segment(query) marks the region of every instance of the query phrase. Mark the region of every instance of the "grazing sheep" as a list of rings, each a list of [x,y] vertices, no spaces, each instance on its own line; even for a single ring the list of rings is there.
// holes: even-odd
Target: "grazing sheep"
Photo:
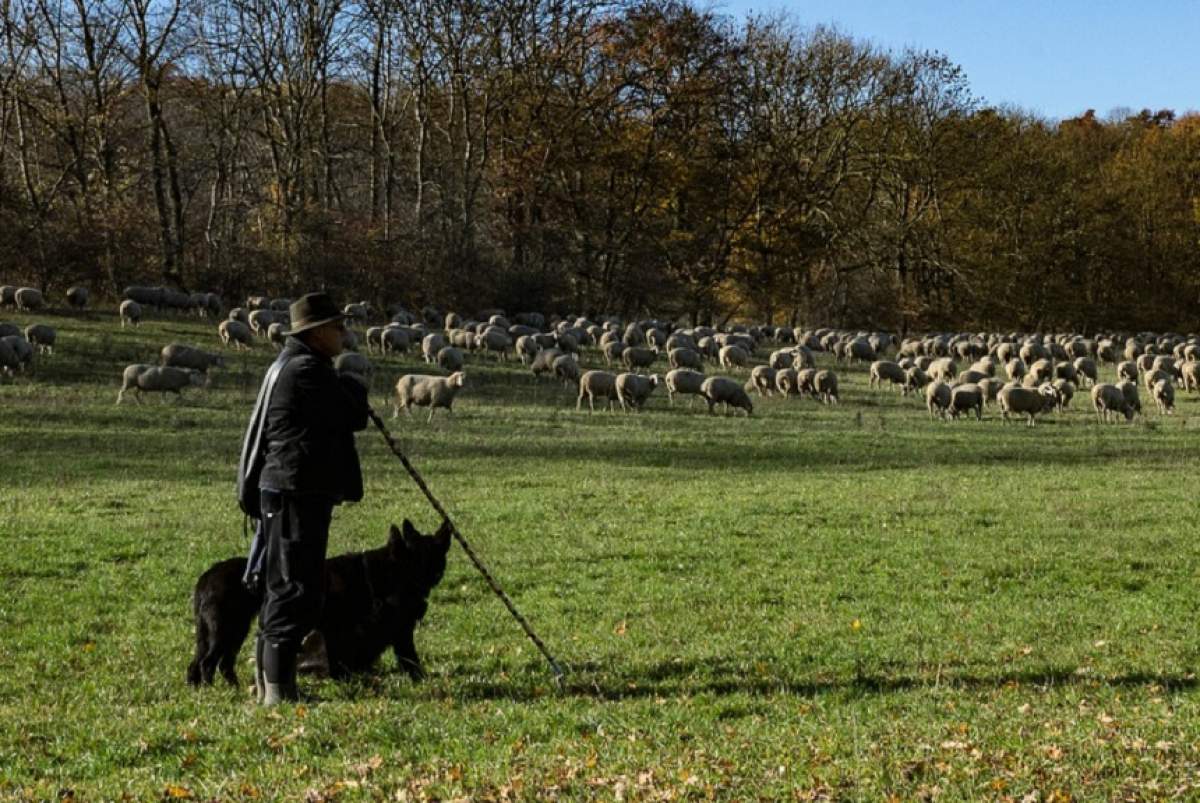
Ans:
[[[32,371],[34,364],[34,350],[30,342],[20,335],[8,335],[0,339],[7,344],[8,348],[15,354],[17,362],[22,371]]]
[[[1027,369],[1025,361],[1018,357],[1008,361],[1005,365],[1005,370],[1008,380],[1012,382],[1020,382],[1025,376]]]
[[[959,373],[955,383],[956,385],[971,384],[976,384],[980,381],[988,377],[986,373],[971,369],[967,369]]]
[[[45,302],[41,292],[33,288],[22,287],[17,289],[15,295],[14,299],[18,310],[28,312],[36,311],[42,308]]]
[[[204,374],[197,370],[167,366],[152,366],[141,364],[128,365],[124,370],[122,387],[118,394],[116,403],[120,404],[125,392],[132,389],[135,394],[135,399],[139,404],[141,392],[173,393],[181,400],[181,390],[190,386],[201,386],[204,382]]]
[[[1173,377],[1171,373],[1161,369],[1153,369],[1143,375],[1144,384],[1148,393],[1152,393],[1154,385],[1159,381],[1163,380],[1172,381]]]
[[[225,361],[222,355],[205,351],[178,343],[173,343],[162,348],[160,355],[160,365],[194,370],[206,375],[210,367],[225,368]]]
[[[1076,358],[1073,363],[1077,379],[1080,385],[1094,385],[1098,380],[1098,369],[1095,361],[1089,357],[1084,356]]]
[[[1123,380],[1136,383],[1139,377],[1139,371],[1136,364],[1132,360],[1127,360],[1119,363],[1116,370],[1118,380]]]
[[[717,376],[706,378],[701,387],[701,394],[707,402],[710,415],[714,414],[715,405],[719,403],[724,405],[725,412],[728,416],[731,407],[743,409],[748,416],[752,415],[753,409],[752,401],[742,385],[730,378]]]
[[[447,345],[446,339],[444,335],[437,332],[426,334],[422,339],[421,344],[421,349],[422,359],[427,363],[434,363],[438,352]]]
[[[270,299],[268,306],[268,310],[275,312],[288,312],[293,299],[285,297]]]
[[[380,336],[380,344],[381,354],[390,354],[396,352],[407,353],[411,342],[409,331],[400,326],[394,325],[385,326]]]
[[[268,326],[267,333],[267,340],[281,349],[284,347],[286,341],[285,328],[284,324],[277,322],[273,322]]]
[[[269,309],[258,309],[249,313],[248,319],[250,328],[253,333],[262,337],[266,337],[270,324],[276,321],[275,312]]]
[[[1200,362],[1188,361],[1181,366],[1182,379],[1185,391],[1195,391],[1200,390]]]
[[[905,381],[902,387],[902,393],[907,396],[910,391],[919,392],[931,382],[930,378],[918,365],[914,365],[905,370]]]
[[[610,367],[622,358],[626,345],[620,340],[612,340],[603,344],[601,348],[606,364]]]
[[[931,421],[936,415],[946,419],[952,399],[952,390],[948,384],[940,380],[933,380],[925,387],[925,397],[926,405]]]
[[[1002,388],[998,393],[997,401],[1002,413],[1003,420],[1008,423],[1010,415],[1026,415],[1028,426],[1035,426],[1035,416],[1053,409],[1055,402],[1055,397],[1050,393],[1015,385],[1010,383]]]
[[[814,386],[816,371],[814,368],[808,368],[797,371],[796,380],[796,390],[797,394],[809,394],[815,398],[816,394]]]
[[[66,293],[66,300],[71,307],[77,310],[81,310],[85,308],[89,301],[89,292],[87,288],[80,286],[71,286]]]
[[[1039,386],[1052,378],[1053,374],[1053,365],[1049,359],[1038,359],[1029,365],[1028,370],[1024,378],[1028,386]]]
[[[672,406],[675,394],[697,396],[702,395],[702,386],[706,378],[704,374],[694,370],[682,368],[669,371],[665,377],[665,384],[668,394],[669,402]]]
[[[369,387],[375,372],[375,367],[367,357],[356,352],[343,352],[336,357],[334,361],[335,370],[340,374],[355,374],[362,378]]]
[[[1003,384],[999,379],[989,377],[979,381],[977,384],[983,397],[983,404],[986,406],[992,402],[996,401],[997,395]]]
[[[355,303],[351,303],[344,306],[343,313],[347,318],[359,320],[366,320],[369,314],[369,304],[365,301]]]
[[[436,354],[436,361],[439,367],[448,372],[453,373],[459,371],[463,368],[465,362],[463,353],[455,347],[451,346],[445,346]]]
[[[839,403],[838,382],[838,376],[830,370],[822,370],[817,372],[813,378],[813,392],[815,397],[826,404]]]
[[[703,359],[701,354],[697,351],[688,347],[679,347],[671,349],[668,353],[668,362],[672,369],[685,368],[689,368],[698,371],[703,371]]]
[[[951,389],[950,415],[956,420],[961,413],[975,410],[977,421],[982,419],[983,395],[977,384],[971,383],[964,383],[956,386]]]
[[[881,387],[884,380],[895,386],[899,386],[900,390],[904,392],[907,377],[905,372],[898,363],[886,360],[879,360],[872,363],[869,370],[869,386],[874,387]]]
[[[625,348],[621,355],[622,362],[629,371],[636,372],[649,368],[655,362],[657,355],[654,351],[644,347],[634,346],[630,346]]]
[[[409,374],[400,377],[396,384],[396,393],[394,403],[393,418],[398,417],[401,406],[411,416],[411,407],[415,405],[430,408],[427,422],[431,422],[435,408],[442,407],[447,410],[448,415],[452,415],[452,404],[457,393],[465,384],[465,373],[460,370],[447,377]]]
[[[777,371],[769,366],[763,365],[759,365],[752,370],[750,380],[752,387],[758,391],[761,396],[770,396],[775,388]]]
[[[626,372],[618,375],[616,379],[616,392],[623,411],[628,412],[630,408],[640,411],[651,394],[661,381],[657,373],[646,377],[634,373]]]
[[[718,355],[720,366],[725,369],[730,370],[736,367],[745,367],[749,360],[749,354],[747,350],[737,345],[728,345],[720,348]]]
[[[594,402],[597,397],[607,400],[609,411],[618,399],[616,388],[616,375],[608,371],[590,370],[582,375],[579,382],[579,395],[577,401],[577,411],[581,409],[582,402],[586,395],[588,399],[590,410],[594,413]]]
[[[1173,383],[1168,379],[1161,379],[1156,382],[1151,391],[1151,393],[1156,403],[1160,415],[1171,414],[1174,412],[1174,406],[1175,392]]]
[[[580,378],[580,372],[577,355],[573,354],[561,354],[552,361],[552,372],[555,377],[561,380],[566,386],[577,386]]]
[[[126,299],[120,304],[119,311],[122,329],[128,324],[135,326],[139,326],[142,318],[142,307],[138,302]]]
[[[230,310],[228,314],[227,319],[232,321],[236,321],[249,326],[248,313],[246,309],[242,307],[235,307]]]
[[[5,374],[12,376],[21,364],[21,362],[14,349],[8,344],[6,337],[0,337],[0,374]]]
[[[25,339],[32,345],[37,346],[39,353],[52,354],[57,335],[56,330],[51,326],[44,324],[32,324],[25,329],[24,334]]]
[[[1091,398],[1098,421],[1107,422],[1112,414],[1119,413],[1123,415],[1127,421],[1133,419],[1134,411],[1119,386],[1108,383],[1097,383],[1091,390]]]
[[[242,348],[247,349],[251,348],[252,334],[248,325],[236,320],[225,320],[219,324],[218,331],[222,344],[227,347],[232,344],[235,348]]]
[[[844,353],[848,363],[853,363],[854,361],[865,362],[875,361],[876,357],[876,352],[869,341],[865,339],[854,339],[844,346]]]
[[[771,353],[768,359],[768,366],[774,369],[779,370],[792,367],[796,360],[796,354],[790,349],[780,349]]]
[[[795,368],[790,368],[777,369],[775,379],[776,389],[786,398],[793,394],[798,393],[798,373]]]
[[[1126,397],[1127,402],[1134,412],[1139,414],[1143,411],[1137,387],[1135,383],[1127,381],[1117,382],[1117,386]]]
[[[517,338],[515,345],[515,350],[523,366],[524,365],[529,365],[543,347],[530,335],[524,335]]]
[[[535,376],[545,373],[552,373],[554,360],[561,356],[565,353],[554,347],[539,350],[532,362],[531,368],[532,372]]]
[[[940,381],[948,383],[954,379],[958,372],[958,367],[956,362],[951,357],[942,357],[931,362],[927,370],[927,373],[931,380]]]
[[[1076,392],[1076,385],[1071,381],[1064,379],[1058,379],[1049,385],[1055,394],[1056,404],[1056,408],[1059,413],[1065,412],[1068,408]]]
[[[498,362],[507,360],[507,354],[513,343],[511,337],[504,331],[498,328],[488,328],[483,333],[476,336],[475,343],[477,349],[496,353]]]

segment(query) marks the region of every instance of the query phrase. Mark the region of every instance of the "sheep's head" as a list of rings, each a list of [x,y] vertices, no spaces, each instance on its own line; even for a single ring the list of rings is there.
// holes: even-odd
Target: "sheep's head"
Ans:
[[[450,376],[448,380],[450,386],[460,388],[465,385],[465,372],[461,371],[457,371]]]

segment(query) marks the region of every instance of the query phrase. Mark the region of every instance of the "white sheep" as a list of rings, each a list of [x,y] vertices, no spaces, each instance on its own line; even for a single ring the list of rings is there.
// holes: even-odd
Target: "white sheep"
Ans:
[[[89,293],[88,289],[82,286],[71,286],[66,293],[66,298],[69,305],[78,310],[82,310],[87,306],[89,299]]]
[[[630,372],[618,374],[616,381],[616,388],[618,399],[623,410],[628,412],[631,408],[640,412],[646,401],[660,382],[660,377],[656,374],[646,377]]]
[[[160,354],[160,365],[196,370],[205,375],[210,367],[221,368],[226,367],[223,355],[205,351],[181,344],[174,343],[163,347]]]
[[[258,309],[249,313],[248,320],[250,329],[255,334],[266,338],[270,324],[277,321],[274,310],[266,309]]]
[[[720,348],[719,355],[719,362],[722,368],[730,370],[736,367],[745,367],[749,360],[749,354],[747,350],[738,345],[728,345]]]
[[[931,421],[936,415],[945,418],[951,403],[952,391],[948,384],[940,380],[936,380],[928,383],[925,389],[925,397],[926,405]]]
[[[668,362],[672,369],[687,368],[697,371],[703,371],[703,359],[701,354],[692,348],[688,347],[679,347],[670,349],[668,353]]]
[[[411,407],[415,405],[430,408],[427,422],[431,422],[435,408],[442,407],[452,416],[452,404],[457,393],[465,384],[465,373],[460,370],[447,377],[409,374],[400,377],[396,385],[393,418],[397,417],[402,406],[411,416]]]
[[[17,289],[15,295],[15,302],[18,310],[29,312],[41,309],[44,305],[44,299],[40,291],[33,288],[23,287]]]
[[[1052,392],[1048,393],[1039,390],[1024,387],[1011,383],[1006,385],[998,392],[997,401],[1002,413],[1003,421],[1008,422],[1010,415],[1025,415],[1027,419],[1027,426],[1035,426],[1035,416],[1050,410],[1055,406],[1055,397]]]
[[[133,300],[127,299],[122,302],[119,307],[119,312],[122,329],[128,324],[135,326],[139,326],[142,318],[142,308],[140,304]]]
[[[37,346],[39,353],[52,354],[57,335],[56,330],[51,326],[44,324],[32,324],[25,329],[24,334],[26,340],[32,345]]]
[[[716,376],[707,378],[701,386],[701,394],[707,402],[710,416],[715,414],[714,409],[716,404],[723,404],[727,416],[732,408],[739,408],[744,410],[749,417],[753,412],[753,405],[751,400],[742,385],[735,380],[725,377]]]
[[[839,403],[838,378],[834,371],[826,370],[817,371],[813,379],[813,396],[826,404]]]
[[[1098,383],[1092,387],[1091,392],[1092,402],[1098,421],[1107,422],[1112,414],[1119,413],[1129,420],[1133,418],[1134,412],[1121,389],[1116,385],[1108,383]]]
[[[1167,414],[1172,414],[1174,411],[1174,399],[1175,397],[1174,386],[1169,379],[1164,378],[1157,381],[1152,388],[1151,392],[1159,411],[1160,415]]]
[[[218,326],[218,330],[221,341],[224,346],[232,345],[236,348],[242,348],[247,349],[251,348],[252,334],[248,325],[236,320],[224,320]]]
[[[672,406],[675,394],[697,396],[702,394],[702,386],[706,376],[701,372],[685,368],[670,370],[665,376],[665,384],[668,394],[669,402]],[[694,398],[689,402],[689,406],[694,402]]]
[[[336,357],[334,361],[335,370],[340,374],[356,374],[364,380],[369,387],[375,372],[375,367],[367,357],[356,352],[343,352]]]
[[[140,403],[140,393],[145,392],[174,393],[178,399],[182,399],[181,392],[185,387],[202,385],[204,381],[204,374],[197,370],[167,366],[151,366],[143,364],[128,365],[124,370],[122,387],[118,394],[116,403],[120,404],[125,392],[132,389],[135,393],[135,400]]]
[[[608,371],[590,370],[582,375],[579,382],[579,393],[577,401],[577,411],[581,409],[583,398],[588,397],[590,411],[594,413],[594,402],[597,397],[607,400],[609,411],[618,399],[616,388],[616,375]]]
[[[634,372],[648,368],[653,364],[657,356],[655,352],[647,348],[635,346],[631,346],[624,349],[621,355],[621,359],[626,368]]]
[[[464,355],[460,350],[452,346],[445,346],[437,352],[436,361],[439,367],[451,373],[459,371],[464,367]]]
[[[965,383],[954,386],[951,390],[950,415],[957,420],[960,413],[967,412],[974,410],[978,421],[982,419],[983,395],[977,384],[971,383]]]
[[[904,391],[907,378],[905,372],[897,362],[885,360],[877,360],[871,364],[869,371],[869,386],[874,387],[881,387],[884,381],[900,386],[901,390]]]

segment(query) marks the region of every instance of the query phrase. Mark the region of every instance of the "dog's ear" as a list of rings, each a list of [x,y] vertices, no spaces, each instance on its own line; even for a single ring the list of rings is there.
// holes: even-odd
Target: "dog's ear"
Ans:
[[[403,522],[403,538],[406,546],[412,548],[418,545],[421,538],[421,534],[407,518]]]
[[[388,547],[391,552],[396,553],[403,551],[405,547],[402,534],[399,528],[394,523],[390,525],[389,532]]]
[[[444,520],[434,537],[437,545],[443,553],[447,552],[450,545],[452,533],[452,526],[449,520]]]

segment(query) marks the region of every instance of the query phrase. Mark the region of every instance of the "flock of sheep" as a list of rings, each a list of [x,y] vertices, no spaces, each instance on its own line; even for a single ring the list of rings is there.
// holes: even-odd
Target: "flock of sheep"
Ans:
[[[337,369],[371,379],[376,369],[369,356],[413,352],[445,374],[406,374],[398,379],[393,396],[393,415],[414,406],[451,411],[455,396],[466,385],[464,368],[468,353],[505,362],[515,357],[536,376],[551,376],[576,389],[576,410],[588,404],[639,412],[659,387],[664,387],[671,405],[679,396],[702,397],[709,410],[754,412],[751,394],[808,397],[830,405],[839,402],[838,374],[816,365],[815,354],[831,355],[838,363],[866,365],[871,388],[891,388],[922,398],[930,417],[953,418],[972,414],[981,419],[985,405],[996,404],[1003,420],[1021,416],[1032,426],[1040,414],[1068,409],[1078,389],[1090,389],[1091,406],[1099,420],[1130,420],[1141,411],[1139,380],[1162,414],[1173,412],[1176,385],[1200,391],[1200,337],[1147,333],[1124,336],[944,333],[901,339],[889,333],[765,326],[679,327],[660,320],[631,321],[522,313],[510,319],[500,310],[484,311],[472,318],[428,308],[416,312],[395,308],[386,322],[367,326],[373,312],[367,301],[346,305],[345,351],[336,361]],[[134,286],[126,289],[119,309],[121,325],[138,325],[147,309],[221,317],[215,333],[225,348],[251,349],[258,340],[282,347],[291,299],[250,296],[244,305],[227,310],[219,295]],[[209,369],[225,367],[223,354],[173,342],[162,349],[158,364],[138,363],[124,368],[118,404],[128,392],[180,393],[185,388],[204,384]],[[22,329],[0,322],[0,371],[10,374],[32,368],[34,350],[52,351],[57,336],[53,327],[39,323]],[[2,286],[0,305],[37,313],[46,303],[36,289]],[[67,304],[78,310],[88,306],[88,290],[75,286],[66,293]],[[1115,382],[1099,382],[1100,366],[1115,366]],[[604,363],[607,369],[582,370],[582,357]],[[746,379],[705,373],[711,367]],[[654,373],[665,362],[665,374]]]

